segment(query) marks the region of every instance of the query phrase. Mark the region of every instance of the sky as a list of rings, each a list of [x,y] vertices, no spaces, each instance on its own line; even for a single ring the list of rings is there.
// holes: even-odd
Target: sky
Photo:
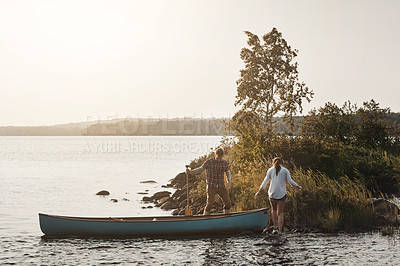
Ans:
[[[311,103],[303,105],[305,115],[309,110],[322,106],[327,102],[335,103],[340,106],[348,100],[359,105],[372,99],[395,112],[400,112],[400,1],[391,0],[327,0],[283,1],[235,0],[228,1],[210,0],[170,0],[162,1],[148,0],[134,1],[76,0],[60,1],[0,0],[0,126],[15,125],[50,125],[86,121],[118,118],[177,117],[231,117],[238,109],[234,104],[237,89],[236,82],[244,65],[240,57],[240,50],[248,45],[244,30],[262,36],[276,27],[292,48],[298,49],[299,77],[315,94]]]

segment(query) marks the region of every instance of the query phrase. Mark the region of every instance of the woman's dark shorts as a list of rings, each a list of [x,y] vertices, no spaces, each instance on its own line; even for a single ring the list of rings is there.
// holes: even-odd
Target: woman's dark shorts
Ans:
[[[285,193],[285,196],[279,199],[270,198],[271,201],[286,201],[287,200],[287,196]]]

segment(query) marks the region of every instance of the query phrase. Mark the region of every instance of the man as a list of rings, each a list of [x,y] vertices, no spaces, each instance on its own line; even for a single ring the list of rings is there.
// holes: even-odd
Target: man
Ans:
[[[211,158],[204,162],[202,166],[193,170],[188,170],[187,168],[187,173],[192,174],[199,174],[205,170],[206,170],[207,176],[206,180],[207,186],[206,190],[207,194],[207,202],[204,211],[203,215],[209,215],[214,201],[215,195],[219,195],[222,199],[224,204],[224,213],[230,213],[231,204],[228,191],[230,186],[231,177],[228,162],[223,159],[224,152],[222,148],[218,148],[215,153],[215,157]],[[225,184],[224,173],[226,174],[227,180],[227,187]]]

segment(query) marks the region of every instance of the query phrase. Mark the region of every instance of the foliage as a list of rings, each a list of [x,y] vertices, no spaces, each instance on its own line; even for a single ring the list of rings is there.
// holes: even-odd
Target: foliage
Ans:
[[[316,141],[324,141],[341,142],[345,144],[350,144],[353,140],[353,122],[352,116],[354,113],[355,106],[353,106],[348,102],[344,104],[342,108],[340,108],[336,105],[328,102],[317,111],[314,108],[305,118],[301,128],[302,138],[311,138]]]
[[[371,192],[359,181],[354,181],[345,176],[335,180],[330,178],[324,174],[309,170],[305,171],[298,168],[293,168],[291,172],[292,176],[295,181],[303,186],[302,192],[288,186],[288,198],[286,210],[287,222],[293,226],[302,227],[316,227],[323,228],[329,231],[340,228],[344,229],[357,227],[360,228],[366,228],[372,225],[374,221],[374,207],[370,204]],[[250,162],[245,166],[238,167],[232,164],[234,157],[231,149],[226,158],[232,165],[231,169],[233,178],[230,193],[234,211],[238,211],[261,208],[269,206],[269,202],[266,190],[255,199],[254,196],[263,180],[266,173],[266,167],[264,163],[260,162]],[[195,201],[205,201],[206,197],[205,184],[205,175],[197,175],[198,181],[196,187],[192,190],[191,195]]]
[[[301,130],[301,137],[311,139],[315,142],[329,142],[341,145],[351,145],[373,149],[379,149],[399,153],[400,149],[399,141],[400,135],[392,122],[392,124],[386,119],[391,111],[387,108],[380,108],[378,103],[373,100],[364,103],[361,109],[347,101],[341,108],[334,104],[328,102],[317,111],[313,109],[305,118]]]
[[[241,109],[236,113],[232,119],[232,128],[242,136],[247,134],[246,132],[249,128],[249,124],[254,128],[263,129],[264,133],[271,133],[273,130],[272,122],[273,117],[282,112],[284,117],[293,128],[293,117],[299,110],[302,111],[302,101],[305,99],[309,101],[314,94],[305,86],[304,82],[299,81],[297,68],[299,63],[293,61],[297,55],[298,51],[291,48],[278,30],[274,27],[271,32],[262,36],[263,43],[258,36],[250,32],[246,31],[249,48],[243,48],[240,55],[246,67],[240,71],[240,77],[237,83],[237,93],[235,106],[240,105]]]
[[[311,101],[313,94],[298,77],[298,64],[294,60],[298,52],[290,47],[279,31],[274,27],[271,32],[264,35],[261,42],[259,37],[249,32],[245,32],[248,37],[248,48],[242,48],[241,57],[245,64],[245,68],[240,71],[240,77],[237,83],[237,93],[235,105],[242,108],[235,113],[227,127],[234,132],[236,138],[231,152],[235,154],[234,159],[236,165],[243,167],[249,162],[256,161],[263,164],[276,154],[280,153],[281,149],[277,149],[276,143],[282,140],[286,143],[276,132],[274,124],[277,120],[274,116],[278,114],[283,115],[282,119],[289,124],[290,131],[294,129],[294,121],[293,117],[298,111],[302,111],[302,104],[303,100]],[[281,122],[279,127],[284,129]]]
[[[335,227],[339,227],[343,228],[348,227],[366,227],[372,224],[374,211],[372,206],[369,201],[371,194],[361,182],[353,181],[349,178],[345,176],[334,180],[321,173],[318,173],[310,170],[306,171],[299,169],[294,169],[291,174],[297,182],[303,186],[303,190],[299,192],[291,190],[288,193],[290,200],[287,204],[289,220],[293,221],[297,226],[303,226],[322,227],[331,230]]]
[[[329,177],[334,179],[345,174],[355,180],[359,180],[371,190],[376,192],[395,193],[399,192],[400,178],[399,153],[400,149],[399,135],[393,126],[386,119],[389,110],[379,108],[379,104],[372,100],[364,103],[363,107],[359,108],[347,101],[341,109],[334,104],[328,103],[317,111],[312,111],[304,120],[301,137],[296,138],[295,145],[292,145],[291,154],[288,158],[297,165],[307,169],[308,168],[325,173]]]
[[[330,179],[326,175],[309,170],[293,169],[292,174],[294,180],[303,186],[303,190],[299,191],[289,187],[288,188],[287,217],[293,226],[308,227],[321,227],[331,231],[335,228],[354,227],[367,227],[372,224],[374,211],[372,206],[369,202],[371,194],[361,182],[351,180],[347,177],[342,177],[337,180]],[[269,205],[267,192],[264,192],[255,200],[254,195],[257,191],[265,176],[265,169],[260,165],[255,164],[243,171],[235,172],[234,186],[231,191],[231,197],[235,203],[235,210],[244,210],[264,207]]]
[[[391,116],[389,108],[382,108],[373,100],[366,102],[359,108],[347,101],[341,108],[331,103],[309,113],[304,119],[300,129],[301,135],[278,134],[274,125],[276,115],[283,115],[283,120],[293,129],[293,115],[302,110],[302,100],[310,100],[314,94],[298,79],[297,63],[292,61],[297,55],[297,50],[292,50],[279,32],[274,28],[271,32],[263,36],[263,44],[257,36],[247,31],[249,48],[242,48],[241,55],[246,67],[240,72],[235,105],[241,106],[228,124],[228,128],[234,132],[235,137],[224,142],[229,151],[226,157],[231,167],[232,177],[231,200],[236,211],[258,208],[268,206],[268,193],[262,193],[256,200],[254,196],[264,178],[272,158],[278,156],[284,158],[285,164],[290,170],[295,181],[303,187],[302,191],[288,189],[287,216],[294,226],[320,227],[330,231],[339,228],[369,227],[374,221],[375,209],[369,201],[373,194],[388,193],[398,193],[400,186],[400,128],[396,123],[398,116]],[[205,199],[204,176],[201,175],[193,194],[199,199]],[[193,166],[199,166],[208,156],[193,162]]]
[[[332,231],[338,226],[341,214],[341,213],[340,209],[336,208],[331,208],[327,211],[326,211],[318,216],[318,219],[321,225],[321,227],[329,231]]]

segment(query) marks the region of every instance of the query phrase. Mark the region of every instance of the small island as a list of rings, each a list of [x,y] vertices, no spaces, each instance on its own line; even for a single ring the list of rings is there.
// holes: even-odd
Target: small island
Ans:
[[[310,112],[302,118],[301,123],[295,123],[295,114],[302,109],[302,101],[311,101],[313,94],[298,77],[297,64],[293,60],[297,55],[298,51],[291,48],[283,38],[281,33],[274,29],[262,37],[263,43],[257,35],[247,32],[249,47],[242,48],[241,57],[245,65],[239,78],[235,105],[240,108],[226,126],[232,132],[235,138],[227,139],[220,146],[224,148],[232,173],[232,184],[230,195],[234,210],[239,211],[262,208],[268,206],[268,195],[264,192],[257,200],[253,197],[265,176],[266,170],[270,167],[272,158],[278,156],[284,159],[284,164],[304,190],[298,191],[289,188],[286,212],[286,226],[294,230],[320,230],[330,232],[341,231],[362,231],[380,228],[385,232],[390,232],[391,228],[399,225],[399,209],[394,200],[400,194],[400,128],[396,120],[396,114],[391,113],[389,108],[381,108],[379,104],[373,100],[366,101],[359,107],[348,101],[341,106],[328,102],[323,106]],[[190,177],[187,185],[184,180],[184,173],[180,173],[170,182],[177,190],[173,195],[164,197],[162,203],[151,197],[146,198],[163,209],[174,209],[173,214],[182,215],[187,202],[185,191],[187,187],[190,191],[189,202],[195,214],[201,214],[206,200],[205,174]],[[196,168],[202,165],[204,161],[214,155],[210,153],[191,161],[190,167]],[[285,133],[276,129],[276,117],[279,113],[289,131]],[[221,212],[221,202],[216,201],[213,212]]]

